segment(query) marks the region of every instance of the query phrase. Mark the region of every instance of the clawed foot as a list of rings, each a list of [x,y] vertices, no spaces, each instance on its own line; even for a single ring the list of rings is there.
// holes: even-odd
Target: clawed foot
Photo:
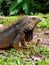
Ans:
[[[24,50],[22,48],[18,48],[17,50],[16,48],[16,51],[21,52]]]

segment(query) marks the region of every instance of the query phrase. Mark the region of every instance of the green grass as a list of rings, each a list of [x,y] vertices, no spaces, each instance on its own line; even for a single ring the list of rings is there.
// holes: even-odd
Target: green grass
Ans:
[[[49,58],[48,60],[49,54],[49,49],[45,46],[46,47],[42,46],[41,47],[37,47],[29,50],[25,50],[22,52],[21,53],[16,51],[15,49],[11,48],[10,50],[6,50],[6,51],[5,55],[0,55],[0,65],[33,65],[31,64],[40,65],[49,65]],[[42,60],[35,61],[31,58],[30,57],[30,56],[36,54],[34,53],[38,53],[46,59]],[[27,60],[29,59],[32,60],[28,62],[28,61],[24,61],[25,57]]]
[[[14,20],[19,18],[19,16],[6,16],[6,18],[5,16],[3,20],[0,20],[0,24],[5,24],[12,23]]]

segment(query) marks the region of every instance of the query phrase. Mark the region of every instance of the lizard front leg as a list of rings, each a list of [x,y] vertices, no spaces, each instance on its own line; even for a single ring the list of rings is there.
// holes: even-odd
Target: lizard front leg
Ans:
[[[19,34],[14,38],[13,47],[16,49],[14,50],[21,51],[22,51],[22,48],[20,48],[19,43],[21,39],[21,35]]]
[[[25,35],[22,30],[21,32],[20,30],[21,37],[21,41],[20,39],[21,45],[24,47],[22,48],[27,48],[27,46],[25,40]]]
[[[22,48],[27,48],[27,46],[25,40],[25,35],[21,30],[20,33],[22,36],[21,37],[21,41],[20,39],[21,45],[24,47]]]
[[[24,47],[22,48],[27,48],[27,45],[24,38],[21,39],[21,45]]]

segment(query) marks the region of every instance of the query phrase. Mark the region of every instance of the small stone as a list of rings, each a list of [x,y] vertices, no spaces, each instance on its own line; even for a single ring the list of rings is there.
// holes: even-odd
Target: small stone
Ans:
[[[48,30],[44,32],[44,34],[49,35],[49,30]]]

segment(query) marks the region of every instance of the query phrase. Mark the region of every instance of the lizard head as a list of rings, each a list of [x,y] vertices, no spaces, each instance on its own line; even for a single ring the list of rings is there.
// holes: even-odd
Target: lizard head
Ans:
[[[38,23],[42,20],[38,17],[34,16],[28,16],[25,21],[27,22],[24,28],[25,28],[25,32],[24,30],[25,36],[25,41],[29,42],[30,41],[32,40],[33,36],[33,31],[37,24]]]

